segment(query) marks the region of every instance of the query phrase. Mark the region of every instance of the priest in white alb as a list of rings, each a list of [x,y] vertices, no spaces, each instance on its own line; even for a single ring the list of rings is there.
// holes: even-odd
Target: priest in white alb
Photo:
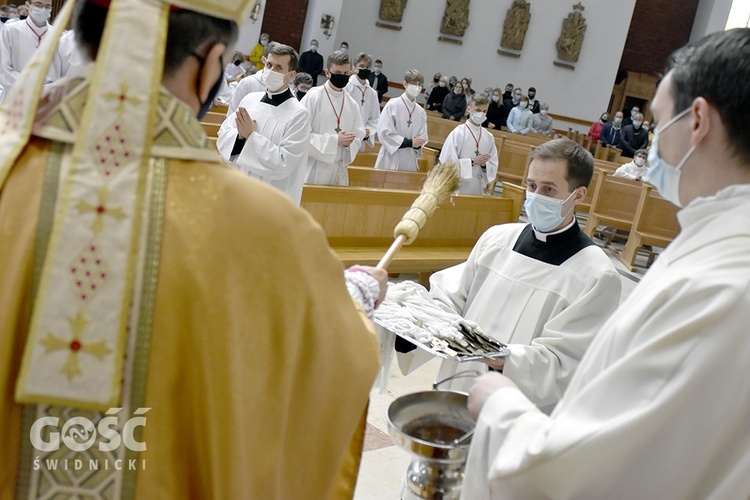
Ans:
[[[289,88],[289,84],[296,74],[298,55],[292,47],[275,43],[267,58],[267,63],[270,67],[266,79],[268,88],[266,92],[252,93],[245,96],[236,112],[227,117],[219,130],[217,146],[222,157],[243,172],[270,184],[284,192],[296,203],[300,203],[306,168],[310,137],[310,118],[308,110],[296,99]]]
[[[6,95],[41,43],[51,26],[48,21],[52,10],[52,0],[38,0],[33,2],[29,17],[24,20],[13,23],[6,23],[0,34],[0,86],[4,88]],[[46,84],[51,83],[66,75],[68,61],[62,52],[58,49],[55,53],[47,75]]]
[[[227,115],[230,115],[236,111],[244,97],[250,93],[255,92],[264,92],[266,89],[266,77],[269,71],[266,58],[276,42],[269,42],[264,49],[264,54],[261,60],[264,65],[263,69],[251,75],[241,79],[233,89],[231,99],[228,106]]]
[[[344,90],[350,79],[350,59],[346,52],[336,51],[328,57],[325,73],[329,80],[322,85],[312,88],[300,102],[310,111],[311,123],[312,128],[306,178],[305,182],[311,184],[348,185],[348,165],[352,163],[357,154],[365,134],[365,130],[358,103]]]
[[[372,58],[368,55],[364,53],[360,53],[354,61],[354,69],[355,73],[351,76],[349,82],[346,87],[346,91],[359,103],[363,122],[365,127],[365,136],[360,151],[364,152],[366,144],[374,148],[377,127],[380,114],[380,109],[377,92],[371,87],[368,78],[371,72],[372,62]]]
[[[416,97],[421,93],[424,80],[422,73],[415,69],[406,72],[403,83],[405,91],[400,97],[388,100],[381,113],[378,124],[378,138],[382,145],[374,168],[409,171],[418,171],[417,159],[421,157],[421,147],[428,142],[426,114],[423,108],[416,103]]]
[[[433,274],[430,279],[430,295],[447,310],[477,323],[484,332],[495,339],[509,345],[510,356],[490,362],[489,368],[501,371],[516,383],[531,401],[548,412],[557,404],[575,371],[581,358],[601,326],[619,306],[621,287],[620,277],[608,256],[580,228],[574,215],[576,206],[583,201],[593,174],[594,162],[591,154],[569,138],[546,142],[534,150],[527,180],[527,193],[524,207],[531,224],[502,224],[488,229],[474,246],[467,262]],[[442,365],[437,379],[444,379],[461,372],[487,371],[488,367],[479,362],[457,363],[447,360]],[[467,391],[472,379],[464,376],[451,382],[451,389]]]
[[[480,125],[485,121],[490,99],[482,94],[475,94],[470,98],[469,113],[469,118],[465,123],[454,128],[446,139],[439,158],[440,163],[446,163],[452,161],[459,167],[460,178],[459,183],[459,194],[484,195],[487,191],[488,185],[496,178],[498,167],[498,155],[494,136]]]

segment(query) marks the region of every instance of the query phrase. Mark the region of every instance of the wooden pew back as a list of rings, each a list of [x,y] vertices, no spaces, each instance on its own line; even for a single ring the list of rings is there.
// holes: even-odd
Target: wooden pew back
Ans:
[[[323,227],[332,247],[378,247],[384,250],[393,242],[393,230],[418,196],[419,192],[368,188],[313,185],[304,185],[301,204]],[[411,246],[412,248],[443,247],[462,247],[470,249],[485,230],[494,225],[513,221],[514,202],[508,198],[456,195],[448,202],[439,207]]]
[[[616,178],[604,171],[600,171],[584,231],[588,236],[592,236],[598,225],[602,224],[626,231],[630,231],[638,204],[640,198],[641,182],[620,178]]]
[[[498,181],[507,181],[518,184],[525,185],[525,181],[530,160],[530,155],[536,146],[511,141],[507,139],[502,139],[496,143],[498,150]]]

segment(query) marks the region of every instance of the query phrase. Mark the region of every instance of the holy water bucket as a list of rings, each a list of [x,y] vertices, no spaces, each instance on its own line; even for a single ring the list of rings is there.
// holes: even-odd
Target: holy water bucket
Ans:
[[[388,420],[389,432],[395,443],[414,456],[407,470],[406,485],[408,492],[416,498],[450,500],[459,498],[464,475],[464,470],[473,431],[475,424],[467,409],[467,394],[449,391],[426,391],[401,396],[390,405],[388,411]]]

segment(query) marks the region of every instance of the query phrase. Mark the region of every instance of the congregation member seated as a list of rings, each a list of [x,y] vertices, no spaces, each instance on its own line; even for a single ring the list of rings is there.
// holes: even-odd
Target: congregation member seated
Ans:
[[[643,116],[641,113],[637,113],[633,118],[632,124],[623,126],[622,133],[622,139],[621,143],[622,155],[628,157],[632,158],[637,150],[645,148],[648,142],[648,131],[643,128]]]
[[[532,116],[532,132],[550,137],[554,136],[555,132],[553,126],[552,118],[548,115],[549,107],[548,103],[542,103],[540,106],[540,111]]]
[[[606,112],[600,116],[600,119],[593,123],[590,128],[588,134],[595,141],[600,140],[600,136],[604,126],[608,123],[609,119],[609,114]]]
[[[443,111],[443,103],[446,97],[451,91],[448,87],[449,79],[447,76],[443,76],[438,83],[438,85],[433,88],[427,100],[427,110],[436,111],[442,113]]]
[[[442,106],[442,118],[459,121],[464,117],[467,107],[467,97],[464,91],[463,83],[459,82],[456,82],[451,93],[448,94],[444,99]]]
[[[613,175],[616,177],[648,182],[648,165],[647,161],[648,151],[644,149],[639,149],[635,154],[633,161],[624,164],[617,169]]]
[[[483,126],[490,129],[500,130],[504,123],[501,119],[503,112],[502,91],[498,87],[491,92],[491,101],[490,101],[487,113],[487,118],[484,123]]]
[[[529,101],[528,97],[521,95],[518,105],[511,109],[506,122],[507,127],[509,132],[516,134],[525,135],[532,131],[532,112],[528,108]]]
[[[622,131],[623,113],[619,111],[615,113],[614,121],[605,124],[600,135],[600,140],[604,146],[609,145],[616,148],[620,148],[622,141]]]

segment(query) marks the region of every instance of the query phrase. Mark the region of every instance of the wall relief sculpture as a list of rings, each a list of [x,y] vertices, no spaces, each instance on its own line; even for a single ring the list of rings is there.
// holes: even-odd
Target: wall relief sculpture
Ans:
[[[440,32],[444,34],[462,37],[469,25],[469,8],[470,0],[447,0],[445,11],[442,21]]]
[[[574,9],[563,22],[561,33],[556,45],[559,59],[571,62],[577,62],[579,57],[585,34],[587,28],[586,21],[582,14],[584,8],[580,2],[573,7]]]
[[[530,2],[523,0],[514,0],[513,5],[508,9],[503,27],[503,32],[500,46],[507,48],[520,51],[523,47],[525,37],[531,17],[530,8]]]
[[[402,22],[403,14],[408,0],[381,0],[380,5],[379,17],[383,20],[398,23]]]

